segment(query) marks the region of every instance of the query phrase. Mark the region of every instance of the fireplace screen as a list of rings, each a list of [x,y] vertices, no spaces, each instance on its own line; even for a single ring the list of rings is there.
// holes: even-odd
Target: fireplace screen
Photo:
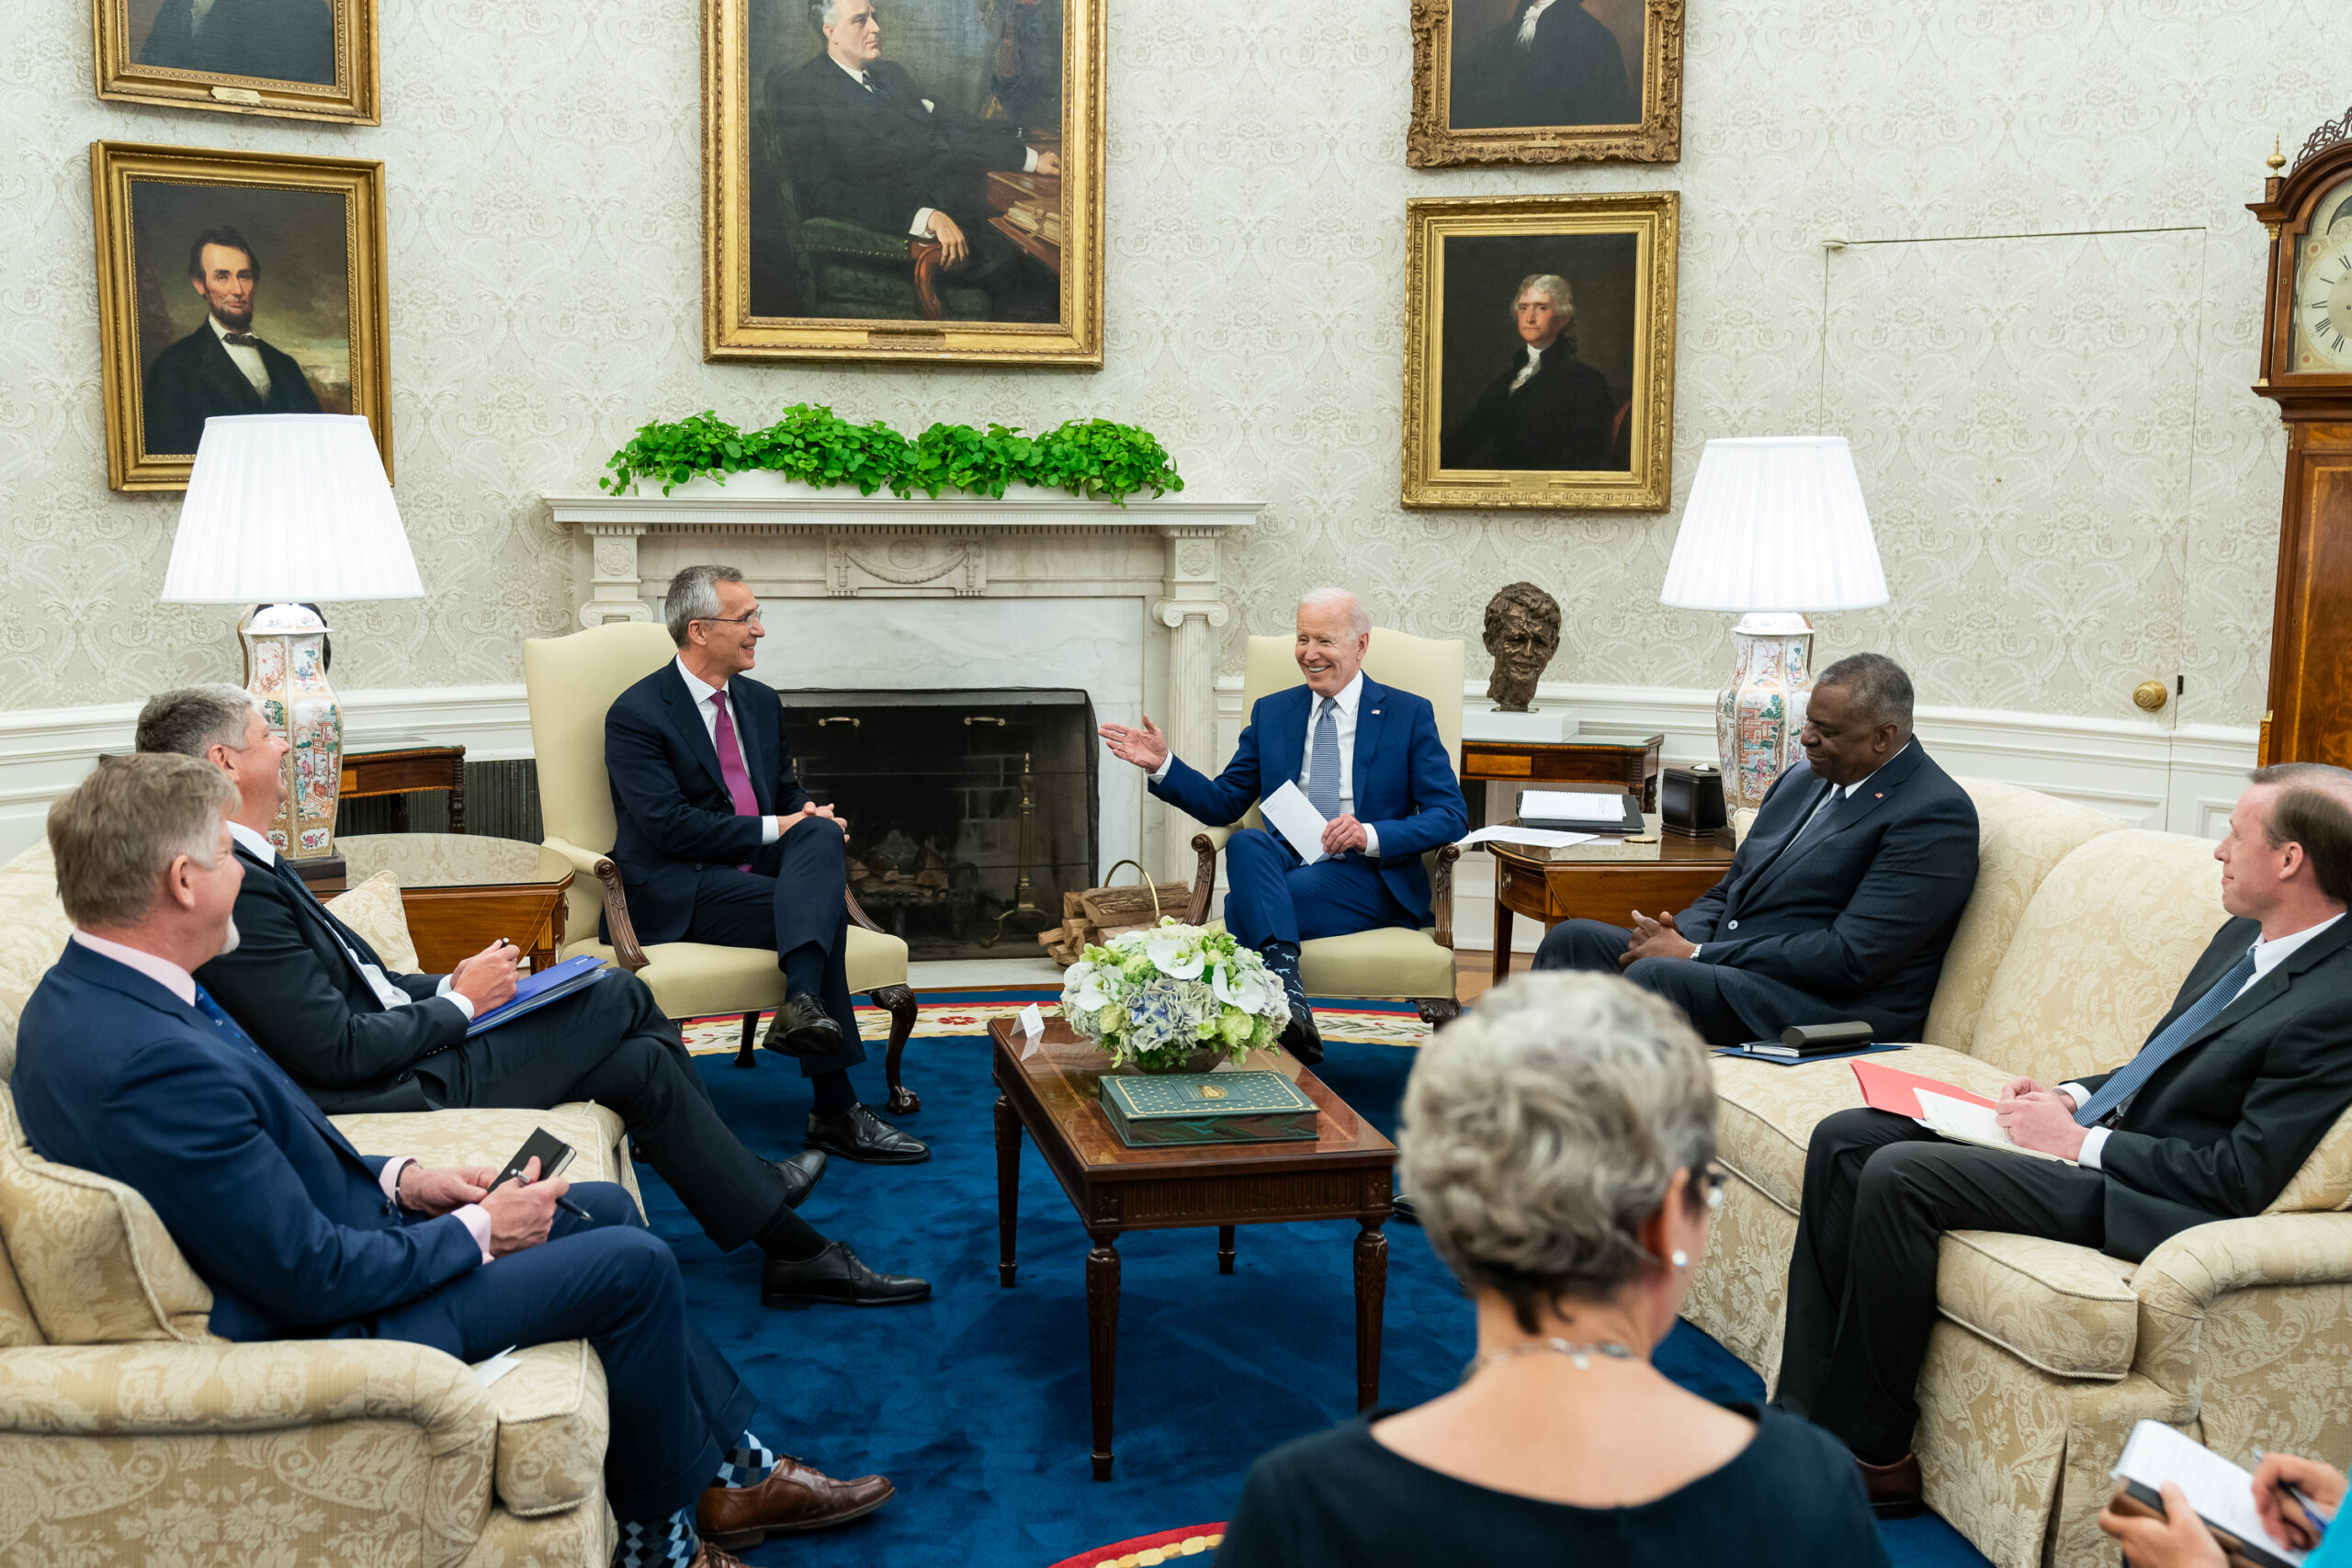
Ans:
[[[848,818],[851,887],[873,919],[907,940],[914,959],[1039,956],[1036,932],[1062,922],[1062,893],[1093,886],[1099,829],[1094,718],[1083,690],[1000,689],[931,691],[786,691],[782,694],[797,775],[811,796]]]

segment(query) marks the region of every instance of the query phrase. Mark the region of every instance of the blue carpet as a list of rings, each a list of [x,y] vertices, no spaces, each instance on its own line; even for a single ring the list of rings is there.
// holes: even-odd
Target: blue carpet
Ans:
[[[998,1286],[992,1087],[986,1038],[914,1041],[905,1068],[924,1109],[903,1123],[934,1149],[928,1164],[891,1169],[834,1161],[803,1214],[877,1267],[929,1277],[935,1297],[912,1308],[775,1312],[758,1306],[756,1253],[718,1254],[652,1171],[639,1166],[651,1225],[674,1246],[702,1325],[761,1398],[761,1436],[834,1475],[887,1473],[899,1495],[869,1518],[822,1535],[781,1538],[746,1555],[752,1563],[911,1566],[939,1562],[1030,1568],[1148,1531],[1227,1518],[1248,1464],[1261,1451],[1353,1413],[1351,1224],[1241,1227],[1235,1276],[1217,1274],[1214,1230],[1141,1233],[1124,1237],[1114,1480],[1091,1481],[1083,1232],[1034,1146],[1023,1144],[1017,1288]],[[1451,1388],[1473,1347],[1472,1313],[1417,1227],[1392,1224],[1383,1364],[1382,1404],[1407,1407]],[[696,1061],[729,1123],[772,1157],[797,1150],[808,1105],[805,1083],[788,1062],[763,1055],[754,1072],[713,1055]],[[1334,1044],[1319,1076],[1387,1132],[1414,1053],[1391,1046]],[[1758,1398],[1761,1385],[1746,1366],[1686,1323],[1661,1348],[1657,1364],[1684,1386],[1714,1398]],[[1894,1561],[1909,1568],[1985,1563],[1956,1531],[1931,1516],[1883,1527]],[[858,1069],[861,1088],[879,1099],[878,1064]]]

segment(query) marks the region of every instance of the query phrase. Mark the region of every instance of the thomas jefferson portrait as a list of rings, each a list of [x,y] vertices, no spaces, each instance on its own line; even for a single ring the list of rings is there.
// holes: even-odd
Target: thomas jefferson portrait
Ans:
[[[916,0],[765,0],[752,6],[752,69],[762,85],[754,107],[751,227],[751,311],[759,316],[1055,322],[1060,311],[1061,177],[1060,0],[1007,0],[992,7]]]
[[[1498,355],[1486,349],[1490,341],[1500,350],[1503,343],[1477,319],[1458,321],[1448,312],[1445,377],[1448,394],[1440,463],[1445,468],[1570,471],[1621,470],[1630,468],[1629,399],[1602,370],[1580,357],[1577,292],[1565,276],[1547,272],[1525,275],[1510,292],[1507,307],[1511,345]],[[1464,364],[1498,358],[1501,361],[1464,412],[1457,416],[1455,331],[1477,345],[1461,350]]]
[[[170,455],[195,453],[206,419],[218,414],[350,412],[351,407],[351,332],[345,201],[335,193],[140,182],[132,197],[143,454]]]
[[[1455,0],[1449,24],[1453,41],[1447,124],[1454,130],[1626,125],[1641,122],[1643,6],[1635,0]]]
[[[336,83],[335,19],[332,0],[163,0],[142,38],[136,28],[141,0],[132,0],[132,36],[139,39],[134,58],[144,66],[331,85]]]

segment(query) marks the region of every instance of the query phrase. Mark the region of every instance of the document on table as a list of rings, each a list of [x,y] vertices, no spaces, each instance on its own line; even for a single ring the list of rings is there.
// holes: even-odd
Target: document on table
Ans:
[[[1595,840],[1600,835],[1562,830],[1512,827],[1489,827],[1477,829],[1457,842],[1457,847],[1466,850],[1492,840],[1533,847],[1549,848],[1566,847]]]
[[[1590,822],[1602,827],[1617,828],[1627,822],[1623,793],[1600,794],[1586,792],[1523,790],[1518,800],[1520,817]]]
[[[2015,1143],[1999,1122],[1995,1108],[1920,1089],[1915,1094],[1922,1111],[1921,1121],[1939,1135],[1960,1142],[2012,1152],[2036,1158],[2075,1165],[2078,1163],[2047,1152],[2025,1147]]]
[[[2281,1544],[2264,1529],[2255,1505],[2250,1472],[2162,1423],[2143,1418],[2133,1428],[2113,1473],[2155,1493],[2167,1482],[2179,1485],[2192,1508],[2210,1525],[2237,1538],[2244,1546],[2258,1550],[2271,1560],[2300,1568],[2308,1553]]]
[[[1294,782],[1286,781],[1279,789],[1261,802],[1261,816],[1288,841],[1305,863],[1313,864],[1327,857],[1320,840],[1328,821]]]

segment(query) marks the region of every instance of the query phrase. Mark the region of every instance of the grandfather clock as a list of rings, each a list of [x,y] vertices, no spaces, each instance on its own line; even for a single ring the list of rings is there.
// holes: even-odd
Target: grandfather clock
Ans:
[[[2257,394],[2274,400],[2289,431],[2268,696],[2262,737],[2262,761],[2315,761],[2352,767],[2352,109],[2313,132],[2282,178],[2286,159],[2273,152],[2264,201],[2248,204],[2271,238]]]

